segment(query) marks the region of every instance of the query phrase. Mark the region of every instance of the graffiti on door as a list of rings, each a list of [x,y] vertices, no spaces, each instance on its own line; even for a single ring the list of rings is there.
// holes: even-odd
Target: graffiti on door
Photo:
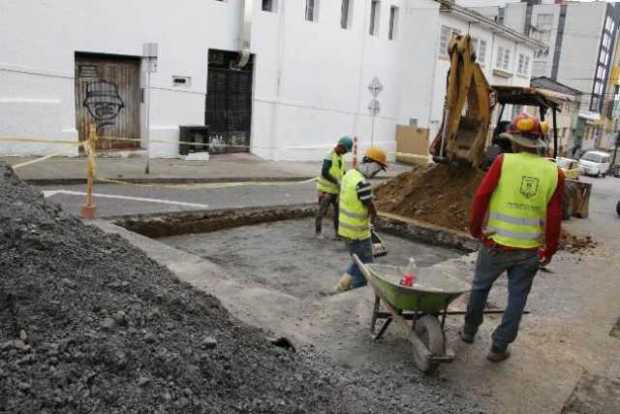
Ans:
[[[85,97],[83,105],[87,109],[89,113],[95,120],[98,134],[102,134],[105,127],[114,127],[117,119],[121,111],[125,105],[118,91],[118,87],[115,83],[108,81],[99,79],[87,83]]]

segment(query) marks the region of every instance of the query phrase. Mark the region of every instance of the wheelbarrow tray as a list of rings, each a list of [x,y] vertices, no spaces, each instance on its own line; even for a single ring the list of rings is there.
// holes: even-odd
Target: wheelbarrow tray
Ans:
[[[437,315],[447,308],[449,304],[464,293],[470,290],[467,284],[440,270],[429,268],[416,275],[416,282],[413,287],[400,286],[400,279],[405,272],[403,268],[396,266],[376,264],[368,264],[358,263],[360,269],[371,285],[384,300],[396,309],[402,311],[411,311]]]

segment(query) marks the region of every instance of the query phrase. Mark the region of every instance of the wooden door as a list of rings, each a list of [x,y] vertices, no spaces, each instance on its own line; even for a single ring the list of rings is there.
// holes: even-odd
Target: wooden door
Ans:
[[[117,141],[105,138],[129,138],[138,139],[140,135],[140,107],[141,103],[140,76],[140,59],[131,57],[83,54],[76,54],[75,65],[75,88],[76,126],[79,132],[79,141],[86,140],[89,123],[94,122],[100,139],[98,143],[98,149],[130,149],[139,147],[139,141]]]

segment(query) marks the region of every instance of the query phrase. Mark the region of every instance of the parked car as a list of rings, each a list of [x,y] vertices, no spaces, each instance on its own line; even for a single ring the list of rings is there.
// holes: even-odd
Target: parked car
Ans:
[[[579,164],[582,169],[584,174],[598,177],[605,176],[609,172],[610,166],[610,154],[600,151],[588,151],[579,159]]]

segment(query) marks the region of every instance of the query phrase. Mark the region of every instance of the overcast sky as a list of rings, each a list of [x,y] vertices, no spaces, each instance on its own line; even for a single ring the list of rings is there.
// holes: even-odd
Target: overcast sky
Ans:
[[[464,6],[471,7],[477,7],[497,5],[503,5],[507,3],[517,3],[521,0],[457,0],[457,4],[458,3]],[[595,0],[577,0],[582,1],[589,2]],[[608,2],[616,2],[616,0],[605,0]]]

